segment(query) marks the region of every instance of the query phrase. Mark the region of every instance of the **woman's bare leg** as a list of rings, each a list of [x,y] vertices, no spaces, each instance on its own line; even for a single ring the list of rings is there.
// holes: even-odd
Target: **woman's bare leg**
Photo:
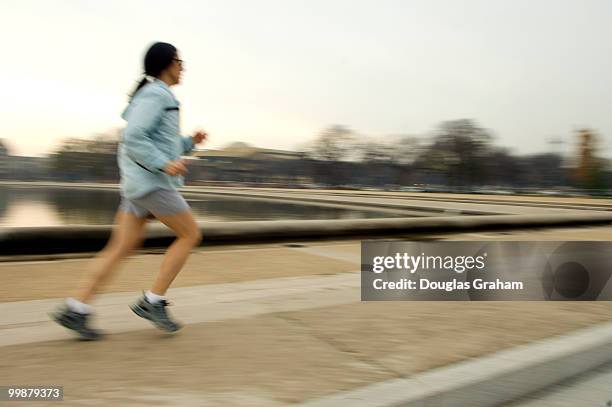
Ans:
[[[110,238],[107,244],[103,250],[99,252],[89,265],[90,272],[83,281],[79,290],[74,298],[81,302],[86,303],[90,302],[97,289],[109,278],[116,269],[120,262],[142,243],[144,226],[146,223],[146,218],[140,218],[132,213],[118,210],[115,219],[115,224]]]
[[[183,266],[190,253],[192,248],[200,244],[202,238],[201,233],[191,211],[188,210],[175,215],[165,216],[155,215],[157,219],[174,231],[177,236],[176,240],[169,247],[163,259],[159,273],[152,287],[151,292],[157,295],[163,296]]]

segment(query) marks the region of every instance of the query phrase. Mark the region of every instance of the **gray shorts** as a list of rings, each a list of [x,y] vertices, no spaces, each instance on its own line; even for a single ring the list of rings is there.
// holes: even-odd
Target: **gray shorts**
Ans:
[[[163,216],[174,215],[190,209],[188,204],[178,191],[165,189],[157,189],[147,194],[140,198],[130,200],[122,196],[119,207],[121,210],[135,214],[138,218],[153,218],[153,214]]]

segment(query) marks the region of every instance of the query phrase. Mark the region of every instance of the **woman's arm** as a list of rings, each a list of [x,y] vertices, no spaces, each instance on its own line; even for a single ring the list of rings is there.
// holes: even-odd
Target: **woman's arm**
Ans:
[[[187,155],[188,154],[193,150],[194,146],[192,136],[184,136],[182,137],[183,155]]]
[[[209,134],[203,130],[197,130],[193,136],[187,136],[182,138],[184,154],[188,154],[196,145],[202,142],[207,140]]]
[[[141,95],[134,101],[129,114],[127,126],[123,134],[123,142],[125,146],[125,150],[129,158],[152,172],[162,172],[166,165],[170,160],[157,148],[150,137],[150,135],[159,122],[163,113],[164,105],[164,95],[155,91],[154,89],[145,89]]]

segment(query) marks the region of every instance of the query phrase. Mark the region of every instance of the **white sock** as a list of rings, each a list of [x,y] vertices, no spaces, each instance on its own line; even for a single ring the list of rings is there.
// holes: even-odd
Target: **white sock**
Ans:
[[[85,303],[83,303],[73,298],[66,298],[66,303],[69,309],[75,312],[82,314],[89,314],[91,311],[91,306]]]
[[[145,294],[147,301],[152,304],[160,302],[161,300],[165,300],[165,296],[162,296],[152,293],[149,289]]]

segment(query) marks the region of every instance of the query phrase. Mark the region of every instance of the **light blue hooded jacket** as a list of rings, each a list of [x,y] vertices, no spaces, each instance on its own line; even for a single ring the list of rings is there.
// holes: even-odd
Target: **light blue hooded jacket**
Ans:
[[[179,121],[179,103],[170,89],[163,81],[157,79],[142,87],[135,95],[121,116],[127,121],[118,150],[117,159],[121,177],[120,189],[122,195],[128,199],[134,199],[139,198],[156,189],[169,189],[174,190],[184,185],[184,176],[170,176],[162,171],[169,161],[177,160],[183,155],[188,154],[194,147],[191,137],[184,137],[180,135]]]

